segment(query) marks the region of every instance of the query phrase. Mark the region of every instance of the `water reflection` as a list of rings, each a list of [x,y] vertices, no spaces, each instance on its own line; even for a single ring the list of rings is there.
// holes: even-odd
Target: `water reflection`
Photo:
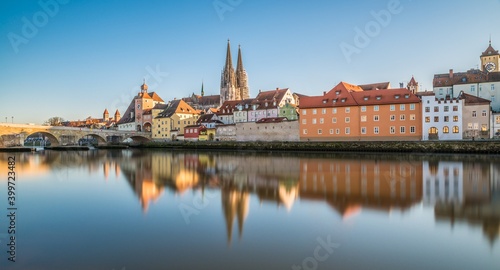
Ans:
[[[232,244],[233,230],[236,225],[239,239],[243,234],[245,221],[251,214],[251,197],[255,196],[262,203],[269,203],[284,211],[291,212],[297,200],[325,203],[344,220],[353,217],[365,210],[381,212],[400,211],[404,212],[418,204],[434,207],[435,220],[440,223],[449,223],[452,228],[457,222],[480,228],[491,246],[498,239],[500,232],[500,169],[498,157],[484,156],[436,156],[335,154],[323,155],[232,153],[210,153],[120,150],[116,151],[55,152],[28,153],[17,154],[16,172],[27,179],[46,174],[51,170],[62,178],[72,177],[63,173],[69,168],[85,170],[89,174],[102,173],[105,180],[125,178],[135,195],[144,213],[168,191],[180,195],[192,190],[219,189],[228,243]],[[8,153],[1,153],[0,158],[0,173],[6,175]]]

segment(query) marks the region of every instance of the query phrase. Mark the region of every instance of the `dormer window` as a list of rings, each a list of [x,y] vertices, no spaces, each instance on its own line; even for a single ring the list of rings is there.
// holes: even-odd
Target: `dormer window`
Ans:
[[[399,95],[395,95],[395,99],[399,99],[401,97]]]
[[[337,99],[334,99],[332,100],[334,104],[335,103],[337,102]]]
[[[410,95],[409,94],[405,94],[405,98],[408,99]]]
[[[326,104],[327,103],[327,99],[325,99],[324,101],[323,99],[323,104]]]
[[[370,98],[367,96],[365,96],[364,99],[366,101]]]
[[[341,102],[345,102],[346,100],[344,97],[342,100],[341,98]]]
[[[338,95],[340,94],[340,91],[336,91],[335,94]]]
[[[381,96],[377,96],[376,99],[377,100],[381,100]]]

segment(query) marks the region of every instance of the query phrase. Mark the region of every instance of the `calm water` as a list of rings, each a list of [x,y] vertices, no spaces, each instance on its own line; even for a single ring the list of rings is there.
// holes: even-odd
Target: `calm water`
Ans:
[[[0,269],[110,269],[122,270],[139,269],[500,269],[500,158],[488,156],[447,156],[360,154],[261,154],[253,152],[223,153],[119,150],[112,151],[15,153],[17,178],[16,263],[7,261],[7,157],[13,154],[0,153],[1,192]]]

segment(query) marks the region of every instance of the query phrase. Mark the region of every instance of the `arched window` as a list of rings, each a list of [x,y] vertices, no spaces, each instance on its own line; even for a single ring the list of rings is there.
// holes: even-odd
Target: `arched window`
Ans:
[[[435,127],[431,127],[429,130],[429,134],[437,134],[438,133],[438,129]]]
[[[455,133],[459,133],[459,127],[458,126],[454,126],[452,130],[454,134]]]
[[[443,129],[443,133],[449,133],[449,127],[448,126],[444,126]]]

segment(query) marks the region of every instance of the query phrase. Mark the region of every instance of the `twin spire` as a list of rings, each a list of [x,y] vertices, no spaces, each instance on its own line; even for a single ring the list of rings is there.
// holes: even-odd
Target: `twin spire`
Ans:
[[[243,66],[242,56],[241,51],[241,46],[238,46],[238,55],[237,62],[236,71],[234,70],[232,62],[231,49],[230,44],[230,40],[228,40],[227,46],[225,66],[222,72],[221,77],[221,85],[220,96],[221,104],[228,100],[240,100],[249,98],[248,78],[245,70]]]

